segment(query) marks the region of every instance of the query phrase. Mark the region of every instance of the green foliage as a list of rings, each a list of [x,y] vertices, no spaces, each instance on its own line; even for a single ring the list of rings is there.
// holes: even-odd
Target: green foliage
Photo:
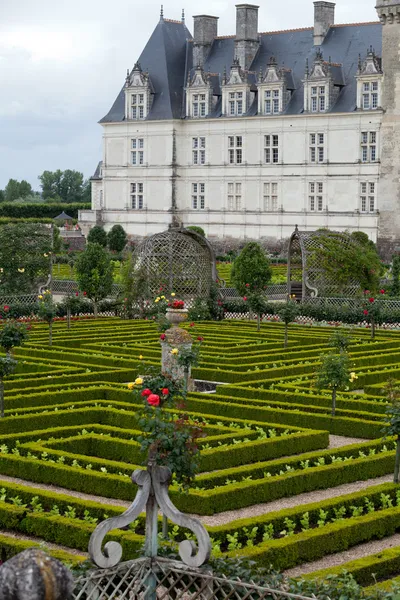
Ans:
[[[65,205],[61,203],[20,203],[14,202],[8,203],[4,202],[0,204],[0,218],[3,217],[18,219],[53,219],[65,209]],[[86,203],[76,203],[68,205],[68,214],[75,219],[77,219],[79,210],[86,210],[90,209],[91,205]]]
[[[386,436],[400,436],[400,388],[395,380],[391,378],[385,386],[385,390],[388,403],[386,408],[385,425],[383,431]]]
[[[318,369],[317,374],[316,384],[319,389],[328,388],[344,389],[348,386],[350,377],[349,366],[349,360],[347,354],[343,353],[338,354],[333,352],[330,352],[321,356],[321,363]]]
[[[33,194],[32,186],[28,182],[24,180],[20,182],[14,179],[10,179],[4,191],[4,202],[12,202],[19,199],[24,198]]]
[[[264,290],[271,278],[271,273],[270,262],[260,244],[253,242],[249,242],[243,249],[238,257],[234,261],[231,274],[231,279],[238,292],[242,295],[257,294],[261,294]]]
[[[288,325],[293,322],[299,313],[299,308],[296,302],[292,300],[289,300],[285,303],[281,303],[277,304],[276,311],[282,322]]]
[[[346,330],[340,329],[336,329],[328,341],[328,345],[332,348],[337,352],[347,352],[348,348],[352,341],[350,334]]]
[[[107,234],[107,241],[108,247],[111,251],[118,252],[118,253],[123,251],[126,245],[127,241],[127,235],[125,231],[121,225],[115,224]],[[95,241],[94,239],[89,241]]]
[[[94,313],[97,317],[97,305],[99,301],[105,298],[111,292],[113,281],[113,269],[110,256],[102,245],[95,243],[88,243],[86,249],[78,258],[76,265],[76,271],[78,283],[81,290],[86,293],[87,297],[92,300],[94,308]]]
[[[48,323],[52,322],[57,314],[57,306],[53,299],[51,292],[47,290],[44,294],[39,296],[38,301],[39,299],[38,305],[37,314],[40,318]]]
[[[400,255],[395,255],[393,256],[392,267],[392,272],[393,282],[391,290],[391,295],[394,296],[399,296],[400,294]]]
[[[27,325],[18,322],[13,320],[8,320],[4,325],[0,331],[0,346],[8,353],[15,347],[21,346],[28,338],[28,332]]]
[[[123,309],[125,318],[132,319],[137,316],[144,317],[146,313],[146,302],[149,295],[148,286],[148,282],[145,269],[142,267],[136,267],[132,252],[128,252],[124,262],[121,264],[120,277],[120,282],[122,286],[122,290],[121,299],[123,303]]]
[[[198,226],[188,226],[186,229],[194,232],[205,238],[206,237],[205,232],[203,228]]]
[[[90,243],[94,243],[98,244],[103,247],[107,247],[107,234],[103,228],[104,227],[98,226],[100,225],[95,225],[89,232],[88,236],[87,237],[87,242]]]
[[[6,357],[0,357],[0,380],[1,380],[5,377],[11,374],[15,371],[17,365],[17,361],[15,361],[8,353]]]
[[[68,169],[64,171],[58,170],[54,172],[48,171],[44,171],[39,177],[41,184],[43,199],[57,199],[64,203],[78,203],[88,200],[83,174],[77,171]]]
[[[0,293],[4,295],[11,294],[24,294],[36,291],[40,282],[44,283],[47,279],[50,269],[50,256],[52,248],[51,229],[41,224],[26,223],[0,225]]]

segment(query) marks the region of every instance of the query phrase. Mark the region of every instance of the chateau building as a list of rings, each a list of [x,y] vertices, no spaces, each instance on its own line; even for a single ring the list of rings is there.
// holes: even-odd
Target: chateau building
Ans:
[[[164,230],[171,224],[200,225],[211,238],[287,239],[297,224],[302,231],[326,227],[337,230],[364,230],[372,240],[396,241],[400,236],[400,60],[400,0],[377,0],[378,22],[335,25],[335,3],[319,0],[315,2],[314,27],[295,30],[259,33],[258,6],[243,3],[236,6],[236,36],[218,36],[218,16],[195,15],[193,37],[183,21],[165,19],[161,10],[160,19],[137,63],[128,71],[124,85],[107,115],[100,122],[104,129],[103,157],[92,179],[92,210],[80,212],[80,223],[85,230],[100,222],[108,229],[118,222],[133,236],[147,236]]]

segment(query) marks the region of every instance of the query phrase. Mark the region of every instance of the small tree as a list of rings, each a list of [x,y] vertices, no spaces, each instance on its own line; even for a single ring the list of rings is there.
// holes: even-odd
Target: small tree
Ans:
[[[18,362],[13,358],[12,353],[14,347],[21,346],[28,337],[28,329],[26,325],[12,320],[8,320],[0,332],[0,347],[6,352],[6,356],[0,358],[0,416],[4,418],[4,378],[14,372]]]
[[[54,319],[57,314],[57,306],[53,299],[51,292],[47,289],[43,294],[38,296],[39,303],[37,315],[48,324],[49,328],[49,346],[52,346],[52,328]]]
[[[250,308],[257,314],[257,330],[260,331],[260,316],[264,303],[264,292],[267,285],[271,278],[271,274],[270,262],[260,244],[253,242],[249,242],[243,249],[241,253],[234,261],[231,273],[231,280],[238,291],[249,303]]]
[[[332,348],[337,352],[341,353],[342,352],[347,352],[348,348],[352,341],[352,339],[348,332],[341,329],[336,329],[328,341],[328,345]]]
[[[382,288],[379,293],[379,297],[374,297],[368,289],[364,293],[363,314],[366,319],[370,322],[371,328],[371,338],[374,339],[375,337],[375,332],[377,323],[381,322],[382,310],[382,298],[385,292]]]
[[[287,302],[279,306],[277,310],[277,313],[281,320],[284,324],[284,348],[287,348],[288,342],[288,325],[294,321],[299,312],[297,304],[294,299],[288,298]]]
[[[96,243],[89,243],[84,251],[78,258],[76,265],[76,271],[79,287],[93,303],[94,316],[97,317],[99,301],[107,297],[111,292],[113,281],[113,269],[111,259],[109,254],[104,247]]]
[[[127,235],[125,231],[121,225],[115,224],[107,234],[107,241],[108,247],[110,251],[118,252],[118,253],[123,251],[127,243]]]
[[[347,387],[350,380],[349,361],[347,353],[343,352],[338,354],[333,352],[330,352],[321,356],[321,364],[316,374],[317,378],[316,383],[318,389],[332,388],[332,417],[335,417],[336,407],[336,399],[337,391],[345,389]]]
[[[120,271],[121,275],[120,279],[122,287],[123,303],[125,317],[132,320],[138,313],[143,318],[145,314],[145,302],[149,295],[148,288],[148,282],[145,269],[143,267],[135,268],[135,262],[132,253],[129,253],[125,261],[122,263]]]
[[[396,451],[394,475],[394,483],[399,483],[400,463],[400,390],[395,380],[392,379],[388,381],[385,387],[386,397],[389,403],[386,409],[385,424],[383,431],[385,437],[390,436],[396,436]]]
[[[8,354],[7,353],[6,357],[1,357],[0,360],[0,417],[3,418],[4,416],[4,378],[14,372],[17,365],[17,361]]]
[[[90,230],[88,235],[87,238],[87,242],[90,243],[95,243],[101,245],[102,247],[106,247],[107,245],[107,234],[101,226],[97,225]]]

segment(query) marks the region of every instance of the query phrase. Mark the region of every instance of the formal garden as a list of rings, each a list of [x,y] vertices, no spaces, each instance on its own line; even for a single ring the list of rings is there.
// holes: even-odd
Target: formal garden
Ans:
[[[0,425],[0,558],[1,562],[28,548],[39,547],[80,574],[88,571],[90,538],[104,520],[119,517],[130,507],[138,488],[131,481],[132,472],[149,464],[172,470],[169,498],[178,511],[198,519],[208,532],[211,548],[209,567],[214,573],[276,589],[287,596],[257,595],[254,591],[231,597],[268,598],[298,597],[328,599],[395,598],[400,585],[400,325],[400,310],[390,289],[396,286],[396,256],[390,269],[381,266],[373,247],[322,232],[306,257],[297,231],[287,265],[274,265],[258,244],[248,244],[234,262],[217,265],[209,243],[182,231],[153,237],[116,265],[103,243],[91,241],[73,266],[75,287],[57,299],[51,292],[57,276],[57,240],[53,229],[35,223],[30,249],[1,253],[2,295],[9,302],[1,306]],[[120,543],[123,561],[148,555],[178,558],[178,543],[198,540],[192,528],[160,514],[153,515],[153,555],[145,543],[146,518],[144,512],[106,531],[106,540]],[[185,594],[153,597],[229,597],[222,595],[196,596],[190,585]],[[339,277],[328,258],[331,251],[340,266]],[[110,566],[111,550],[95,562]],[[282,298],[274,287],[289,284]]]

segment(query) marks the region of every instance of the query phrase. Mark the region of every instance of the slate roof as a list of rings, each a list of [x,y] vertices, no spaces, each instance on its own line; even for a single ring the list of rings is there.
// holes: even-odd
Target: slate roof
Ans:
[[[149,72],[151,81],[155,91],[153,103],[147,120],[176,119],[184,118],[184,89],[188,75],[193,67],[193,38],[184,23],[161,19],[149,40],[139,59],[143,70]],[[378,22],[332,26],[320,48],[326,61],[330,58],[332,62],[341,66],[332,68],[332,73],[335,83],[345,83],[335,103],[328,112],[351,112],[356,110],[356,76],[359,55],[365,59],[368,49],[372,46],[379,57],[382,49],[382,25]],[[312,66],[316,52],[313,39],[313,27],[305,29],[260,33],[260,47],[250,69],[253,73],[264,72],[272,56],[276,58],[278,67],[291,70],[291,80],[295,87],[291,100],[286,109],[286,114],[300,114],[303,110],[303,85],[301,80],[304,78],[306,61]],[[204,66],[205,71],[218,74],[221,82],[225,68],[228,74],[234,58],[235,36],[216,37]],[[110,111],[100,122],[119,122],[124,120],[124,93],[122,89]],[[217,118],[221,116],[221,98],[209,116]],[[218,76],[212,75],[214,92],[220,91]],[[247,114],[255,115],[257,110],[255,101]]]

